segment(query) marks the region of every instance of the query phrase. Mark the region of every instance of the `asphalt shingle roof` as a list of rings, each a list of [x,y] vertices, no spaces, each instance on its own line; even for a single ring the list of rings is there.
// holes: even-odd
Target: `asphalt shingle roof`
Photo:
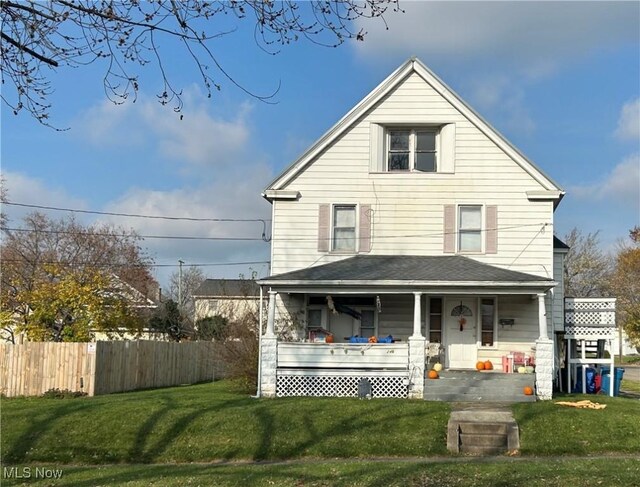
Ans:
[[[309,281],[310,285],[314,281],[369,281],[390,281],[458,283],[473,282],[535,283],[546,282],[553,283],[551,279],[492,266],[464,256],[400,256],[378,255],[359,255],[340,261],[272,276],[262,281],[271,282]]]

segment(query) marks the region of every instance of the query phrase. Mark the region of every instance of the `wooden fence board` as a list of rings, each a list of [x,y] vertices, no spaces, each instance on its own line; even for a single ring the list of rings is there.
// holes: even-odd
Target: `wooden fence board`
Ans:
[[[210,342],[188,342],[180,343],[149,341],[116,341],[112,342],[80,343],[27,342],[22,344],[0,344],[0,392],[8,397],[27,395],[40,395],[53,388],[75,392],[81,391],[91,395],[95,395],[200,382],[214,379],[215,361],[214,344]]]

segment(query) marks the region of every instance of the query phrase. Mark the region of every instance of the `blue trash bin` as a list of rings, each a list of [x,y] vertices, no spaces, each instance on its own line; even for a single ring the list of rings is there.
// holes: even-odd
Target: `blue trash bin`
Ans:
[[[601,371],[602,380],[601,387],[601,393],[609,395],[610,393],[610,368],[602,368]],[[614,396],[619,396],[621,382],[624,374],[625,369],[617,367],[615,369]]]

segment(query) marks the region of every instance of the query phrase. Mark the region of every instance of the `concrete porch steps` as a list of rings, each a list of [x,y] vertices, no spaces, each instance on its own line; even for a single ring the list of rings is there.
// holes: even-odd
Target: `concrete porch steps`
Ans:
[[[448,424],[447,446],[450,452],[477,455],[496,455],[519,449],[519,432],[518,427],[510,412],[502,406],[491,410],[479,410],[467,405],[465,410],[453,411]]]
[[[439,379],[425,379],[424,399],[430,401],[465,402],[535,402],[535,396],[526,396],[523,391],[525,386],[534,387],[535,379],[534,374],[507,374],[500,372],[454,371],[441,371]]]

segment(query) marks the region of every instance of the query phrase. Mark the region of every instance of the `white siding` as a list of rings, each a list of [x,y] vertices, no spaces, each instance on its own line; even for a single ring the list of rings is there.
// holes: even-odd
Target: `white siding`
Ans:
[[[300,174],[287,185],[286,189],[300,191],[301,197],[298,201],[274,201],[272,273],[276,274],[331,262],[349,256],[318,252],[318,204],[370,204],[372,209],[372,241],[371,254],[418,255],[442,255],[443,204],[473,204],[496,205],[498,209],[498,254],[472,255],[478,260],[494,265],[552,278],[553,255],[552,248],[553,227],[549,226],[541,231],[544,223],[552,224],[552,203],[548,201],[529,202],[525,192],[543,189],[533,178],[417,75],[413,74],[365,115],[321,154]],[[455,174],[395,173],[370,173],[370,122],[385,123],[456,123]]]

